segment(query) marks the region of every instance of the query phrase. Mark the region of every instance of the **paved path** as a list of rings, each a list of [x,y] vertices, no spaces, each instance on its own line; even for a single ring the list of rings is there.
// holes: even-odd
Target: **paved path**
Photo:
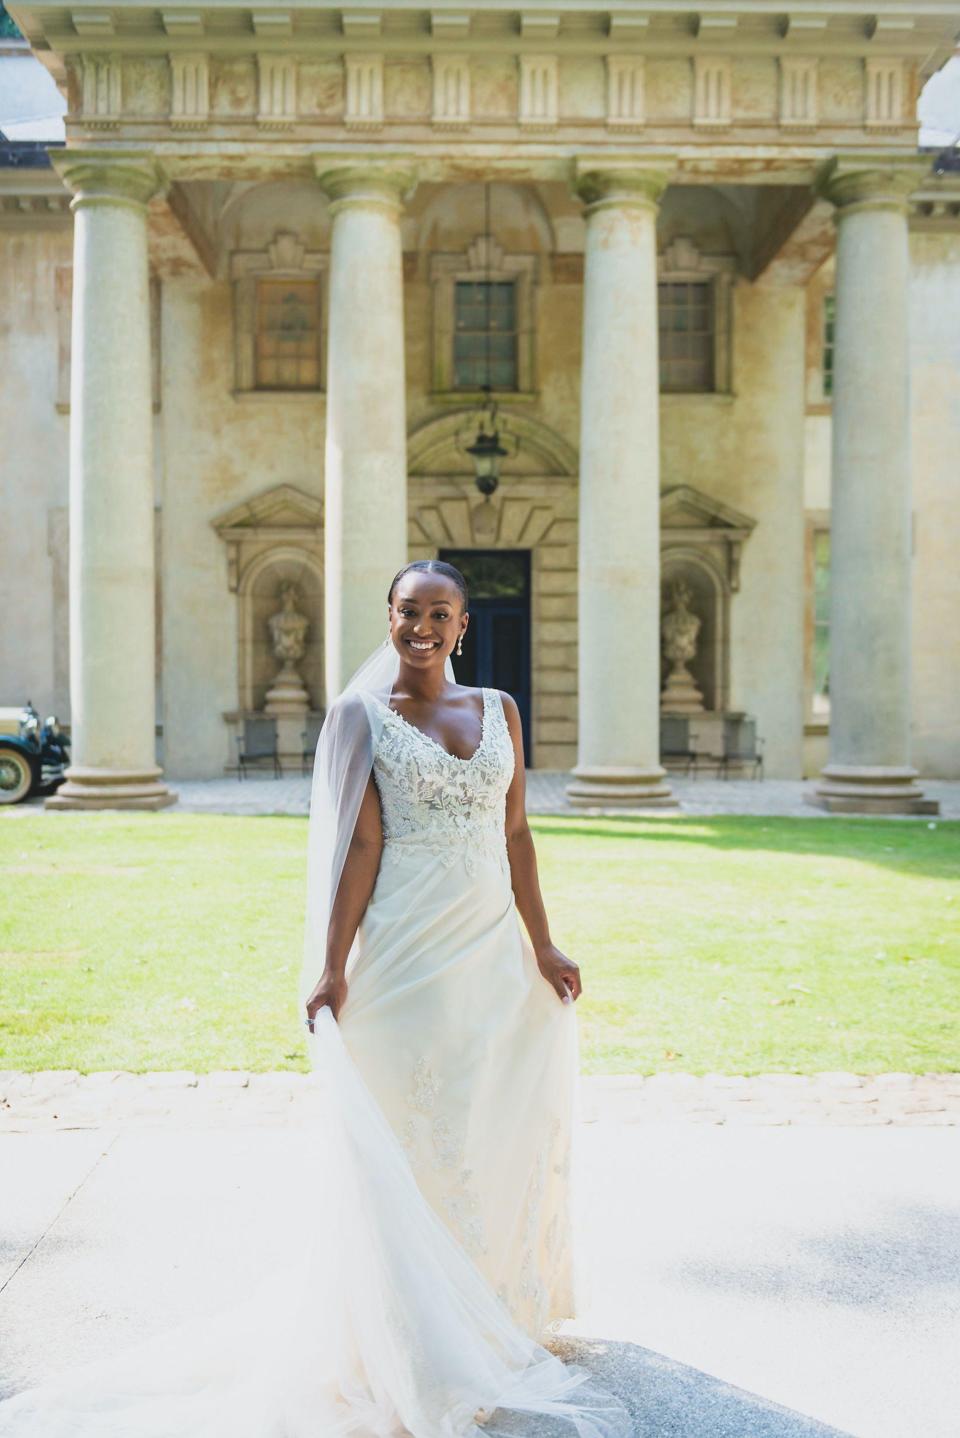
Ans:
[[[711,1074],[659,1073],[645,1077],[624,1075],[587,1077],[581,1081],[581,1113],[585,1122],[610,1119],[629,1125],[653,1121],[682,1121],[712,1125],[794,1125],[960,1127],[960,1073],[914,1075],[894,1073],[867,1076],[838,1072],[807,1076],[785,1073],[752,1076]],[[287,1071],[256,1073],[225,1071],[209,1073],[104,1071],[82,1074],[71,1069],[34,1072],[0,1071],[0,1133],[112,1126],[177,1127],[201,1125],[298,1124],[307,1121],[314,1082],[312,1075]]]
[[[804,801],[804,794],[812,791],[813,781],[688,779],[671,776],[671,784],[681,809],[647,811],[655,815],[751,815],[826,819],[834,817]],[[178,793],[178,803],[160,813],[190,812],[305,815],[309,808],[310,778],[287,774],[281,779],[258,777],[240,781],[230,778],[200,781],[171,779],[171,785]],[[566,800],[565,786],[570,776],[566,771],[530,770],[527,774],[527,809],[530,814],[596,814],[603,810],[573,808]],[[899,821],[936,823],[938,818],[960,819],[960,781],[923,780],[924,794],[941,802],[940,816],[887,816]],[[56,816],[57,811],[46,811],[40,798],[4,810],[12,817],[38,811]],[[616,815],[633,812],[617,809],[606,811]]]
[[[631,1405],[638,1438],[957,1438],[960,1409],[960,1132],[952,1127],[710,1124],[643,1119],[609,1087],[593,1084],[594,1109],[578,1127],[575,1209],[582,1311],[556,1346],[601,1374]],[[307,1113],[287,1099],[287,1122],[258,1107],[270,1086],[250,1080],[251,1118],[187,1126],[138,1124],[0,1133],[3,1223],[0,1269],[0,1392],[11,1392],[63,1365],[102,1354],[194,1315],[210,1315],[239,1299],[276,1265],[296,1261],[312,1218],[306,1172],[321,1157]],[[549,1428],[520,1424],[516,1438],[558,1438]]]

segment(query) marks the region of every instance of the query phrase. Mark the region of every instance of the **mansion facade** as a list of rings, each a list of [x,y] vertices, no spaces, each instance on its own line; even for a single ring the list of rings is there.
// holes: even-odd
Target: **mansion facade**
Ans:
[[[238,736],[269,719],[294,764],[353,668],[386,633],[386,586],[406,559],[441,556],[462,567],[471,585],[471,624],[457,678],[516,694],[531,766],[570,771],[568,794],[579,805],[671,806],[675,734],[718,754],[733,733],[761,736],[767,776],[809,780],[812,802],[843,812],[925,812],[924,777],[960,777],[960,171],[918,144],[917,94],[954,52],[956,20],[947,4],[795,0],[794,5],[530,0],[525,8],[395,1],[337,8],[295,0],[240,4],[9,0],[24,41],[7,41],[6,66],[43,63],[66,98],[66,142],[0,167],[0,272],[5,278],[1,572],[6,623],[0,642],[0,705],[31,700],[69,723],[73,762],[56,807],[161,807],[175,799],[176,780],[234,772]]]

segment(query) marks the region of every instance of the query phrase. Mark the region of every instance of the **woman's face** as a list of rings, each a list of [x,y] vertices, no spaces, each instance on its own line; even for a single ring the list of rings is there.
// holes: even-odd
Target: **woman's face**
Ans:
[[[462,599],[456,584],[445,575],[433,571],[409,570],[396,583],[388,612],[391,639],[403,659],[417,667],[442,665],[455,646],[459,635],[467,629],[468,617],[462,607]]]

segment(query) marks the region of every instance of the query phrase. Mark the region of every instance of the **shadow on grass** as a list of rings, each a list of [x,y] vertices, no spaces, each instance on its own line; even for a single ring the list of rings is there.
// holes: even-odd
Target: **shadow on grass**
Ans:
[[[596,840],[682,843],[720,851],[752,851],[850,858],[924,878],[960,878],[960,820],[895,821],[867,817],[849,820],[726,816],[718,817],[690,816],[686,818],[598,817],[589,820],[559,816],[530,816],[535,836],[581,837]]]

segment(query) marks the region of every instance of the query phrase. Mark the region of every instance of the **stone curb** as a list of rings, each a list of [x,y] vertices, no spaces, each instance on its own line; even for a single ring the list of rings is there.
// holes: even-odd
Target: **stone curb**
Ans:
[[[840,1071],[813,1074],[773,1073],[757,1075],[680,1074],[584,1076],[580,1092],[580,1121],[587,1123],[689,1122],[702,1124],[960,1126],[960,1073],[883,1073],[869,1076]],[[0,1071],[0,1132],[132,1124],[150,1126],[308,1122],[319,1092],[314,1074],[286,1071],[145,1072],[103,1071],[50,1070],[34,1072]]]

